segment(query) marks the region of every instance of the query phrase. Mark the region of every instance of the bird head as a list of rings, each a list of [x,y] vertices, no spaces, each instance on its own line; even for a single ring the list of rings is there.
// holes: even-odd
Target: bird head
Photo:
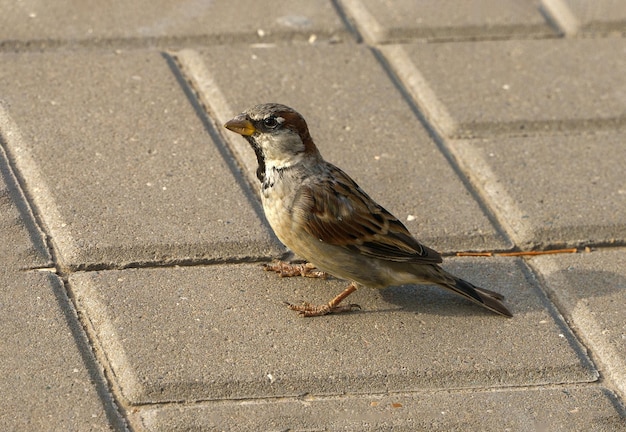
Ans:
[[[269,103],[253,106],[227,122],[224,127],[243,136],[252,146],[256,154],[259,165],[257,176],[262,182],[266,170],[274,168],[281,169],[294,165],[309,157],[319,157],[319,153],[309,133],[307,125],[303,117],[293,109],[284,105],[273,103]]]

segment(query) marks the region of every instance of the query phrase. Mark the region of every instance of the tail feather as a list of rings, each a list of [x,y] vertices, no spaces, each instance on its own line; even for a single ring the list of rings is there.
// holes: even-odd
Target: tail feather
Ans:
[[[505,297],[501,294],[481,287],[478,287],[474,285],[471,286],[477,291],[481,293],[499,300],[504,300]]]
[[[462,279],[452,276],[453,279],[441,284],[444,287],[492,311],[507,317],[511,317],[513,316],[509,309],[501,302],[505,298],[501,294],[482,288],[476,286]]]

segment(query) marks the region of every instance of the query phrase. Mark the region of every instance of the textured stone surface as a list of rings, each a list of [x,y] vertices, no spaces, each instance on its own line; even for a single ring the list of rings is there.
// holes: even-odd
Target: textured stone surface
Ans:
[[[140,413],[143,425],[151,431],[192,430],[240,431],[276,430],[305,431],[316,430],[403,431],[467,431],[471,430],[494,431],[539,431],[568,432],[574,430],[597,431],[621,431],[625,423],[621,416],[621,407],[615,405],[615,397],[611,392],[601,388],[584,389],[560,387],[537,390],[512,390],[462,393],[456,392],[444,392],[429,394],[419,393],[411,395],[399,394],[380,396],[351,396],[340,398],[305,398],[298,400],[285,400],[275,403],[263,403],[201,404],[193,407],[179,406],[162,409],[148,409]]]
[[[31,211],[18,185],[17,180],[9,166],[4,150],[0,146],[0,231],[1,235],[0,246],[0,269],[5,270],[10,268],[17,269],[26,269],[52,266],[52,260],[44,239],[44,235],[36,224]],[[0,106],[0,137],[2,128],[2,110]]]
[[[595,355],[602,366],[602,371],[617,386],[623,397],[626,393],[626,315],[623,308],[626,303],[626,249],[614,249],[582,254],[539,257],[531,259],[532,266],[537,269],[545,283],[548,291],[562,312]]]
[[[1,270],[0,276],[0,339],[2,343],[0,351],[0,398],[3,402],[0,412],[0,429],[7,431],[48,431],[53,430],[76,431],[98,431],[109,430],[109,421],[118,428],[121,423],[112,406],[107,390],[97,369],[81,328],[76,323],[76,316],[62,290],[62,286],[56,275],[46,272],[12,272]]]
[[[529,40],[470,42],[425,45],[417,44],[386,46],[382,50],[425,114],[444,135],[451,137],[484,137],[496,135],[521,135],[546,131],[587,130],[624,125],[626,118],[626,74],[622,73],[626,68],[626,41],[621,38],[595,39]]]
[[[503,292],[516,318],[502,318],[438,288],[408,286],[378,291],[364,288],[349,298],[364,308],[359,312],[303,320],[283,305],[282,301],[323,303],[346,287],[344,282],[296,278],[281,278],[261,270],[258,265],[226,265],[163,269],[146,269],[76,273],[69,280],[79,306],[92,325],[90,331],[104,349],[124,397],[132,403],[309,395],[330,395],[431,389],[588,382],[596,379],[596,372],[570,333],[554,315],[528,281],[520,261],[509,259],[465,259],[450,259],[446,268],[474,282]]]
[[[130,430],[138,432],[184,430],[265,430],[616,431],[626,429],[624,326],[624,141],[626,110],[626,3],[622,0],[396,0],[242,1],[208,0],[109,2],[0,0],[0,339],[0,430]],[[224,122],[251,104],[268,101],[286,102],[304,114],[324,155],[352,175],[370,194],[396,214],[420,240],[444,252],[593,244],[593,253],[550,257],[446,259],[446,267],[471,281],[504,293],[515,317],[507,320],[436,288],[399,287],[381,291],[362,289],[350,298],[364,308],[361,312],[301,320],[281,302],[326,301],[345,287],[345,282],[278,278],[245,261],[276,257],[284,252],[267,229],[255,195],[255,157],[245,141],[222,128]],[[32,270],[50,265],[61,275]]]
[[[57,248],[61,262],[68,267],[112,265],[121,266],[149,261],[162,262],[259,257],[278,254],[280,250],[259,216],[259,206],[244,184],[224,148],[215,143],[162,55],[155,52],[136,52],[123,54],[71,52],[51,54],[2,55],[3,68],[0,72],[0,90],[8,107],[5,111],[12,121],[6,149],[20,171]]]
[[[626,186],[622,168],[626,166],[625,132],[611,132],[578,135],[537,136],[522,138],[505,138],[462,141],[455,141],[450,145],[465,169],[489,199],[499,218],[508,229],[515,243],[524,249],[537,248],[622,243],[626,242]]]
[[[276,101],[292,106],[306,117],[312,135],[325,158],[343,169],[356,180],[367,193],[393,213],[424,243],[441,251],[476,249],[496,249],[509,247],[510,243],[499,234],[447,161],[369,50],[365,47],[349,45],[313,46],[237,47],[213,47],[198,54],[190,51],[176,54],[186,73],[192,78],[201,95],[216,115],[219,127],[234,115],[255,104]],[[253,152],[241,137],[223,129],[222,134],[230,143],[255,184],[256,161]]]
[[[166,45],[199,42],[233,42],[240,41],[261,42],[282,39],[310,40],[341,39],[350,37],[335,10],[331,1],[319,0],[272,1],[268,4],[250,0],[239,1],[235,4],[227,0],[201,1],[194,0],[181,2],[162,0],[153,1],[143,0],[128,2],[117,1],[103,3],[93,2],[88,5],[79,0],[63,0],[52,2],[41,2],[34,0],[24,0],[16,2],[3,0],[0,21],[0,39],[5,45],[52,46],[60,44],[93,44],[104,43],[110,45]]]
[[[601,33],[622,32],[626,31],[626,3],[621,0],[596,0],[591,2],[583,0],[562,0],[574,16],[581,31],[586,32]]]
[[[539,37],[552,37],[557,34],[548,24],[542,15],[536,1],[502,0],[423,0],[418,3],[410,0],[346,0],[342,2],[349,15],[353,17],[360,31],[368,40],[381,43],[421,38],[432,40],[448,40],[486,38]]]

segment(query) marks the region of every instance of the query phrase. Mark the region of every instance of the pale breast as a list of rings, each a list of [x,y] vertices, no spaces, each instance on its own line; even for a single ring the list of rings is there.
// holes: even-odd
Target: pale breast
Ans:
[[[295,195],[295,189],[290,184],[288,179],[283,179],[283,173],[275,171],[266,172],[266,178],[262,186],[261,191],[262,203],[265,215],[269,223],[279,240],[292,250],[293,248],[293,220],[291,211]]]
[[[280,241],[299,257],[313,264],[320,269],[342,279],[353,280],[370,287],[382,287],[386,285],[381,277],[376,261],[350,252],[346,249],[326,243],[314,238],[301,227],[297,225],[293,212],[293,204],[297,194],[297,187],[289,188],[289,179],[282,179],[273,183],[267,183],[266,187],[262,188],[262,203],[267,220]],[[365,273],[362,269],[371,269]]]

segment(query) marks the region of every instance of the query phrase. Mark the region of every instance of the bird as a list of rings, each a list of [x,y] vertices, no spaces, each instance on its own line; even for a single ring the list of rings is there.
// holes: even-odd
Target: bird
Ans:
[[[251,107],[225,123],[224,127],[246,139],[254,151],[258,164],[256,175],[260,183],[260,195],[266,219],[279,240],[298,256],[306,260],[308,264],[275,263],[267,266],[282,276],[302,275],[323,277],[327,274],[350,282],[346,289],[326,303],[317,305],[306,302],[286,305],[304,317],[310,317],[350,311],[361,308],[358,304],[341,304],[344,299],[361,287],[380,288],[410,284],[440,286],[502,316],[512,317],[512,314],[502,301],[504,297],[499,293],[479,287],[447,272],[441,267],[442,257],[438,252],[420,243],[398,219],[367,195],[355,181],[342,170],[324,159],[313,141],[304,117],[292,108],[278,103],[265,103]]]

